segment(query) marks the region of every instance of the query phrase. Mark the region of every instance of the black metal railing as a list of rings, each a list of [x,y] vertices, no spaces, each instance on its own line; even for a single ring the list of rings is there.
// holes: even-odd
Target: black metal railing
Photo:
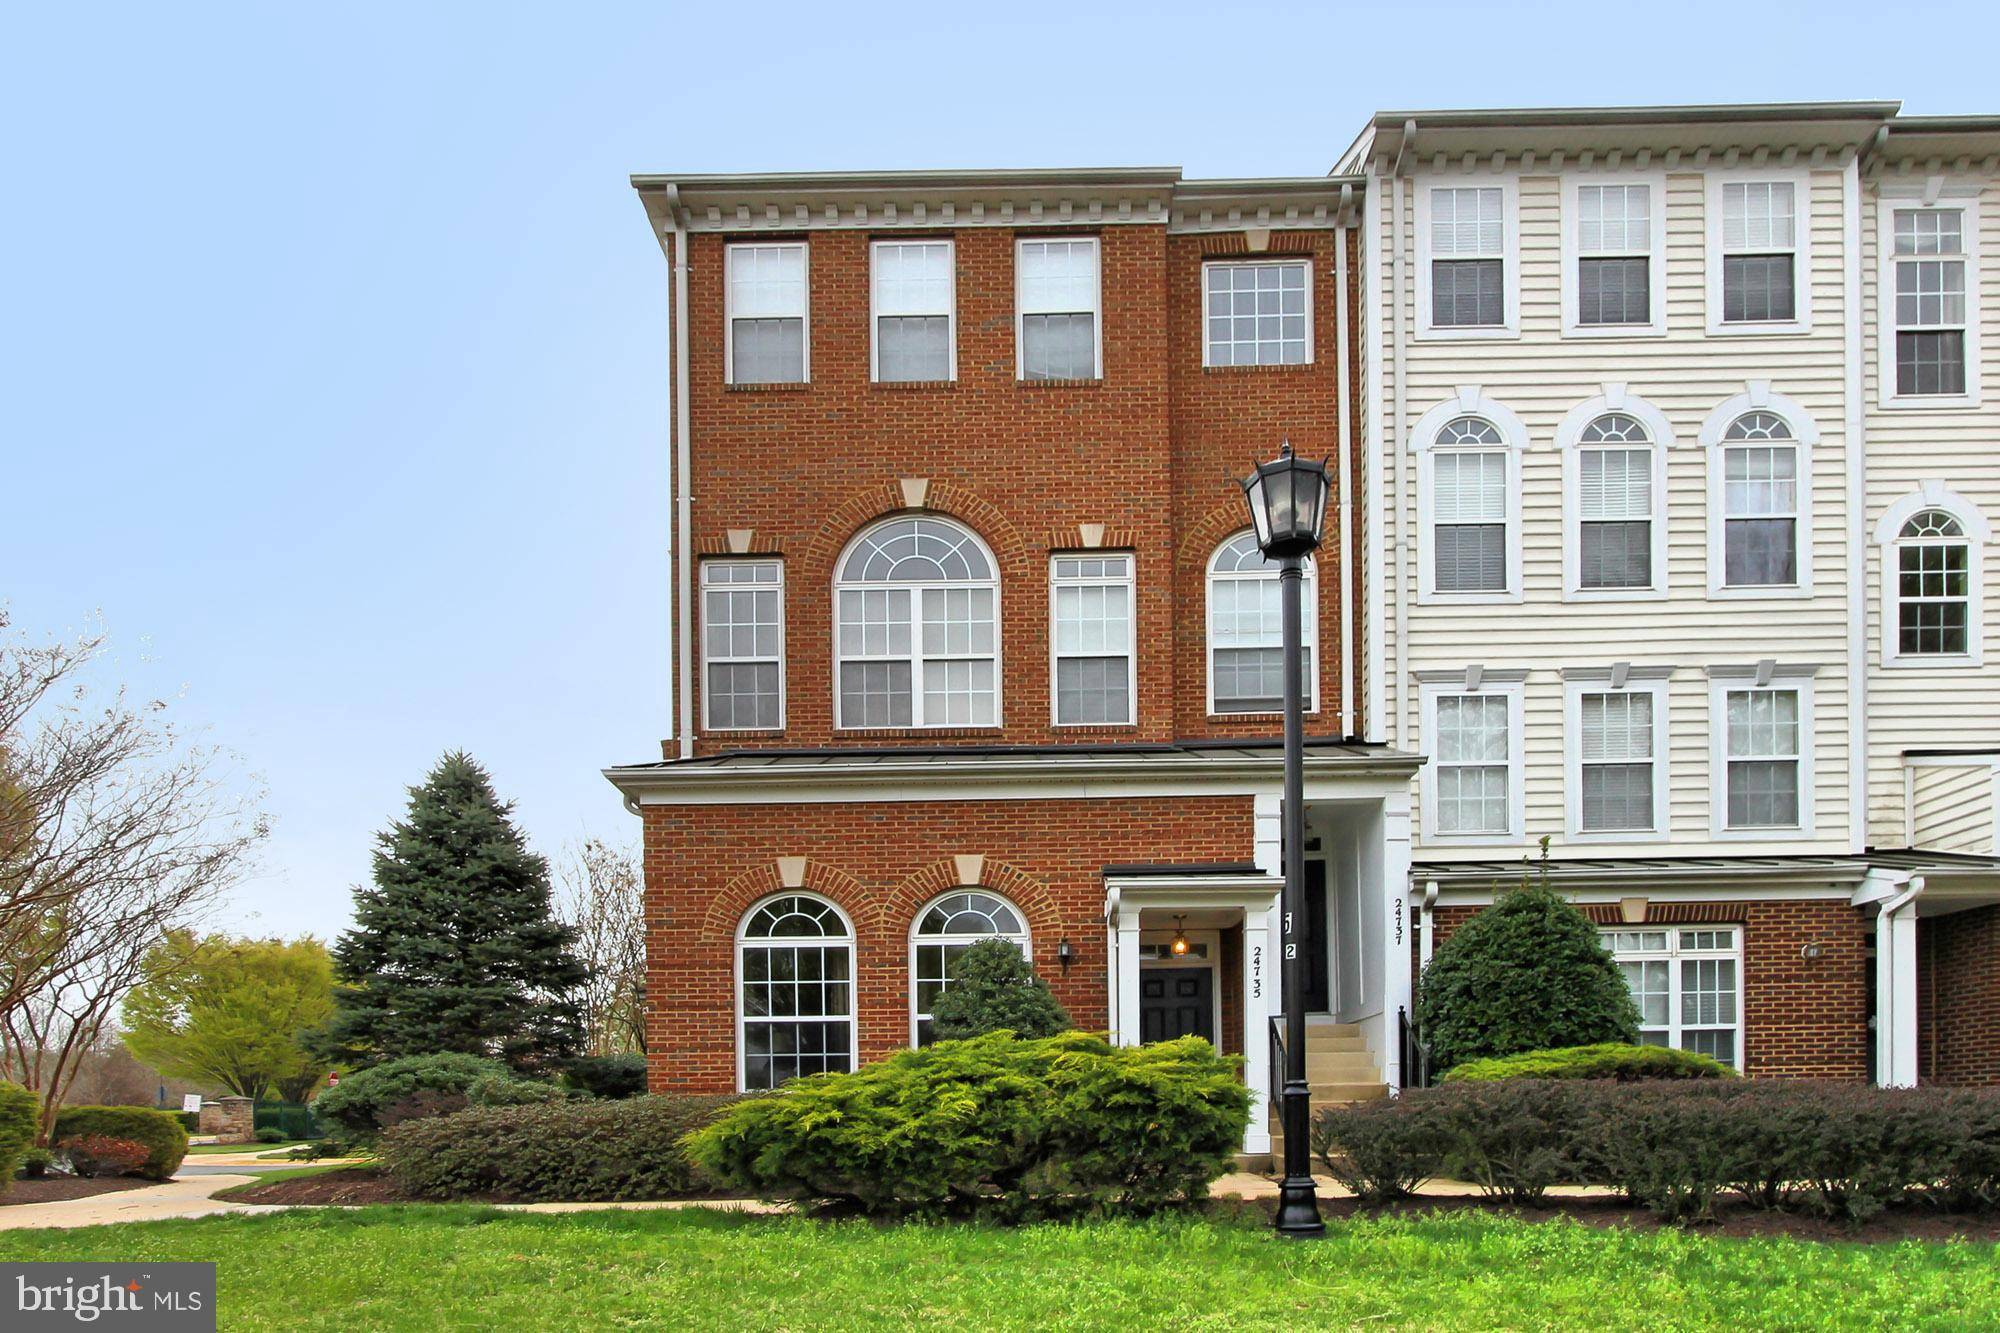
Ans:
[[[1271,1107],[1275,1110],[1282,1106],[1282,1094],[1284,1083],[1285,1058],[1284,1019],[1282,1014],[1273,1014],[1269,1020],[1269,1038],[1270,1044],[1268,1082],[1268,1093]]]
[[[1398,1006],[1398,1040],[1404,1087],[1420,1088],[1430,1086],[1430,1047],[1421,1040],[1421,1031],[1412,1020],[1406,1008]]]

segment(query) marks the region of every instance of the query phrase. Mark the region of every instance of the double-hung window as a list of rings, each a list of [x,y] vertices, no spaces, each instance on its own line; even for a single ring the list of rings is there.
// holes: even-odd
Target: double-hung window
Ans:
[[[1577,587],[1590,591],[1644,589],[1653,586],[1655,454],[1645,427],[1632,415],[1612,411],[1593,420],[1579,436],[1576,456],[1578,519]]]
[[[1916,514],[1903,525],[1894,544],[1894,597],[1895,647],[1891,659],[1964,658],[1970,655],[1971,634],[1972,546],[1959,519],[1943,510],[1931,509]]]
[[[1024,380],[1097,379],[1101,374],[1099,243],[1095,237],[1021,239],[1017,244],[1017,375]]]
[[[1652,288],[1655,246],[1654,190],[1650,183],[1580,183],[1575,186],[1576,288],[1574,324],[1582,328],[1649,328],[1654,324]]]
[[[1438,593],[1504,592],[1508,587],[1509,450],[1498,430],[1482,418],[1467,416],[1448,422],[1434,442],[1431,459],[1431,527],[1433,588]]]
[[[1695,1051],[1740,1070],[1742,1041],[1740,934],[1734,926],[1620,928],[1602,932],[1603,943],[1620,968],[1641,1015],[1640,1043]]]
[[[1133,555],[1057,554],[1051,563],[1054,676],[1054,721],[1056,725],[1112,725],[1133,723]]]
[[[948,240],[876,241],[872,247],[874,338],[874,376],[877,382],[931,382],[955,379],[954,281],[953,244]]]
[[[1434,186],[1428,190],[1429,254],[1429,324],[1434,329],[1504,329],[1508,326],[1506,189],[1498,185]]]
[[[1809,799],[1804,770],[1807,692],[1799,685],[1738,686],[1733,683],[1719,689],[1724,768],[1721,801],[1724,827],[1730,831],[1799,829],[1805,826]]]
[[[1716,256],[1720,271],[1720,324],[1724,326],[1790,325],[1801,319],[1802,184],[1795,180],[1725,180],[1719,185],[1720,227]]]
[[[1658,802],[1662,780],[1664,691],[1635,684],[1625,689],[1577,691],[1573,743],[1577,748],[1573,779],[1579,785],[1574,804],[1574,831],[1585,834],[1656,833]]]
[[[708,730],[777,729],[783,726],[783,573],[779,560],[708,560],[701,565],[705,725]]]
[[[1265,262],[1216,262],[1204,267],[1206,335],[1204,364],[1211,367],[1305,364],[1312,359],[1310,321],[1311,291],[1309,262],[1301,259]]]
[[[1265,559],[1253,532],[1245,531],[1223,543],[1211,558],[1208,574],[1208,628],[1210,711],[1215,714],[1279,712],[1283,707],[1284,663],[1278,565]],[[1304,610],[1301,661],[1308,712],[1317,708],[1317,587],[1314,563],[1306,562],[1303,593]]]
[[[1429,736],[1425,814],[1429,822],[1428,834],[1443,837],[1512,837],[1518,825],[1521,697],[1519,686],[1470,692],[1441,688],[1425,690],[1424,711]]]
[[[1724,587],[1787,587],[1799,584],[1799,551],[1800,451],[1789,425],[1775,413],[1759,410],[1740,415],[1724,432],[1722,446]]]
[[[852,1070],[855,1060],[852,927],[829,902],[806,894],[791,894],[767,900],[746,916],[738,935],[740,1083],[745,1090],[771,1089],[796,1076]]]
[[[1898,208],[1893,210],[1894,344],[1895,397],[1960,397],[1967,393],[1968,278],[1966,212],[1959,208]]]
[[[809,362],[808,319],[808,246],[803,242],[760,243],[729,244],[725,250],[725,298],[728,338],[725,347],[727,381],[732,384],[774,384],[807,382]]]
[[[894,728],[998,725],[998,583],[992,557],[969,531],[941,518],[893,518],[869,529],[856,539],[838,565],[835,582],[836,624],[836,725],[843,728]]]

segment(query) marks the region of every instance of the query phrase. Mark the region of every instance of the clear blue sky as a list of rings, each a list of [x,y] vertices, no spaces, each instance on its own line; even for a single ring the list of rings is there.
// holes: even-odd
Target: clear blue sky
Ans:
[[[114,672],[175,707],[266,782],[275,829],[260,875],[238,893],[232,923],[261,932],[338,931],[378,830],[440,751],[463,746],[488,765],[544,852],[586,832],[636,838],[600,766],[655,757],[667,724],[665,265],[624,178],[636,171],[1180,164],[1193,176],[1321,173],[1375,108],[1903,97],[1911,113],[1997,111],[1992,7],[1928,5],[1905,24],[1879,6],[1079,5],[1011,11],[817,5],[224,6],[16,6],[0,35],[0,459],[0,593],[21,628],[60,631],[98,611],[120,650]]]

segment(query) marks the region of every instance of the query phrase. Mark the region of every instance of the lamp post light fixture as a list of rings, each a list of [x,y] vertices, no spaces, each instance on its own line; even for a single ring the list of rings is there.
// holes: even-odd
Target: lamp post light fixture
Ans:
[[[1296,458],[1287,438],[1278,459],[1261,464],[1242,484],[1260,548],[1267,559],[1279,563],[1283,666],[1283,744],[1282,851],[1284,875],[1280,961],[1284,1031],[1281,1115],[1285,1159],[1275,1229],[1297,1239],[1324,1235],[1310,1166],[1308,1137],[1309,1101],[1305,1056],[1304,972],[1299,947],[1306,915],[1304,899],[1303,722],[1304,702],[1302,606],[1305,559],[1320,545],[1329,488],[1326,464]]]

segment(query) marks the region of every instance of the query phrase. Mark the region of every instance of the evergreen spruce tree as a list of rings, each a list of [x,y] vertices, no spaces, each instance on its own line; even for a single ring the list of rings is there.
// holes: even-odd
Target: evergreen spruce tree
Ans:
[[[956,960],[952,982],[933,1002],[933,1036],[940,1040],[965,1039],[1004,1029],[1023,1039],[1051,1036],[1072,1028],[1070,1017],[1015,943],[993,938],[970,945]]]
[[[373,863],[373,886],[356,888],[356,927],[342,935],[333,952],[338,987],[335,1017],[314,1035],[313,1045],[330,1058],[356,1065],[451,1051],[498,1058],[523,1071],[543,1070],[580,1049],[584,1024],[576,993],[586,974],[572,953],[572,931],[552,916],[548,864],[529,849],[484,769],[461,751],[445,754],[421,787],[412,788],[408,815],[379,836]]]

